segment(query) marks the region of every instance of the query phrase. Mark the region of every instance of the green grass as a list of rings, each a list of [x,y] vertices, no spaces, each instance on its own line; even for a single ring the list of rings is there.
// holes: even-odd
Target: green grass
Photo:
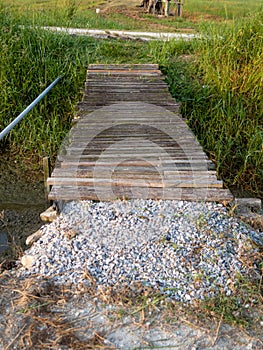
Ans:
[[[207,18],[211,17],[215,19],[227,20],[230,19],[236,19],[247,16],[249,13],[257,11],[262,8],[263,4],[262,0],[250,0],[246,1],[242,0],[225,0],[221,1],[215,0],[186,0],[184,8],[185,8],[186,17],[189,13],[190,16],[194,15],[197,18]]]
[[[188,118],[189,124],[199,139],[204,148],[217,163],[217,169],[225,181],[230,187],[234,185],[239,187],[245,192],[257,194],[262,197],[263,193],[263,146],[263,25],[263,12],[252,16],[248,19],[235,22],[230,29],[223,31],[213,27],[205,28],[203,40],[193,43],[195,55],[193,59],[188,61],[182,60],[171,64],[165,68],[173,95],[179,100],[183,102],[182,111],[183,115]],[[208,31],[211,36],[207,36]]]
[[[241,326],[245,328],[249,328],[253,323],[255,324],[261,320],[262,316],[261,310],[262,300],[262,285],[261,281],[255,282],[248,279],[242,276],[238,276],[237,279],[234,293],[231,297],[227,297],[224,293],[218,295],[214,298],[205,300],[199,304],[200,310],[211,315],[221,316],[223,320],[230,324],[235,325]],[[256,314],[251,313],[251,309],[256,308],[258,312],[257,316]]]

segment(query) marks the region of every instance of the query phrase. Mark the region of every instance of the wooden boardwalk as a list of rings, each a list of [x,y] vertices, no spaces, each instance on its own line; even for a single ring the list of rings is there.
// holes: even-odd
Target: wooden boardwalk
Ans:
[[[79,104],[79,119],[61,148],[56,166],[47,183],[52,186],[49,196],[49,200],[78,200],[82,199],[105,200],[112,200],[118,198],[142,198],[211,201],[229,201],[233,199],[229,190],[223,188],[223,182],[217,179],[213,164],[207,157],[193,134],[179,113],[179,104],[171,97],[166,83],[157,65],[151,65],[89,65],[83,100]]]

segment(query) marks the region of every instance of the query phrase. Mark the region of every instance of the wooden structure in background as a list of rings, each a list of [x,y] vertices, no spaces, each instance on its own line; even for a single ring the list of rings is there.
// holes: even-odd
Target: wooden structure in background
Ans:
[[[163,15],[167,17],[170,15],[170,4],[173,4],[176,8],[176,10],[175,15],[181,17],[182,17],[183,13],[183,10],[184,0],[142,0],[140,7],[144,7],[148,14],[149,13],[161,15]]]

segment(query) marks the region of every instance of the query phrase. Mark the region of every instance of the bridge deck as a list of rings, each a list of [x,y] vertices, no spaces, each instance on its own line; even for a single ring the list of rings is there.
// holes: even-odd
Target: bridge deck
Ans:
[[[48,182],[52,187],[49,197],[50,200],[75,200],[79,199],[110,200],[118,198],[141,198],[213,201],[232,201],[232,195],[228,190],[223,188],[223,182],[217,179],[213,164],[207,157],[193,134],[179,113],[179,104],[172,98],[162,75],[157,65],[89,65],[83,100],[79,104],[79,118],[61,148],[56,166]]]

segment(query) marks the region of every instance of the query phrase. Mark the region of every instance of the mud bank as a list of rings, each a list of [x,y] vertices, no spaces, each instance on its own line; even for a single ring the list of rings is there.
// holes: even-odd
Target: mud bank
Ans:
[[[43,223],[40,219],[39,214],[45,210],[46,206],[44,195],[44,189],[43,185],[42,174],[30,174],[30,176],[14,162],[10,161],[8,162],[4,159],[0,158],[0,263],[7,257],[15,257],[21,249],[25,248],[25,243],[26,237],[40,228]]]

